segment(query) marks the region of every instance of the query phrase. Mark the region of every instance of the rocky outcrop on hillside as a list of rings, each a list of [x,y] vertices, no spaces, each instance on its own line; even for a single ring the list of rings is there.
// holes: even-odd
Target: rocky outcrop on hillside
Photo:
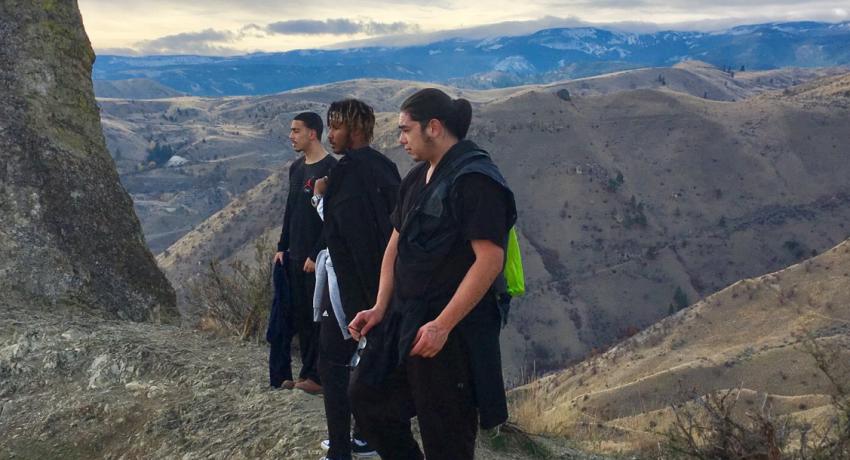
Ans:
[[[224,459],[314,459],[322,457],[320,442],[327,436],[322,399],[296,390],[270,390],[267,384],[267,347],[172,326],[101,319],[84,313],[60,313],[28,310],[0,298],[0,414],[0,459],[89,459],[93,458]],[[488,441],[493,434],[481,433],[477,458],[483,460],[522,460],[542,457]],[[588,456],[554,439],[535,439],[556,458],[580,460],[606,460],[600,456]]]
[[[97,310],[107,317],[137,320],[171,321],[177,318],[174,293],[146,247],[129,197],[119,183],[115,167],[106,149],[91,83],[91,70],[94,54],[85,33],[76,1],[42,2],[7,0],[0,3],[0,171],[0,287],[4,296],[30,299],[33,305],[77,307]]]

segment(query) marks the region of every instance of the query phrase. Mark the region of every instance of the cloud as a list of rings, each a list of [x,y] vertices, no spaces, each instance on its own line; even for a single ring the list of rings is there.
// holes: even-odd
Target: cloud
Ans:
[[[322,47],[328,49],[341,49],[353,47],[382,46],[406,46],[425,45],[438,41],[456,38],[474,40],[490,38],[498,36],[516,36],[530,34],[544,29],[555,28],[574,28],[593,27],[622,32],[639,33],[652,33],[669,30],[710,32],[727,30],[735,26],[757,24],[779,21],[784,22],[775,16],[758,15],[661,23],[637,20],[623,21],[591,22],[575,16],[561,17],[548,15],[537,19],[522,21],[509,21],[462,28],[442,30],[431,32],[391,34],[355,40],[348,40],[330,44]],[[847,11],[832,10],[821,16],[812,16],[813,20],[833,21],[845,19],[842,15],[847,15]],[[648,4],[648,1],[612,0],[574,0],[573,3],[589,2],[635,4]]]
[[[97,49],[100,54],[112,54],[129,56],[136,55],[156,55],[179,54],[204,55],[227,55],[244,54],[245,50],[239,48],[240,41],[252,39],[263,39],[276,35],[349,35],[362,34],[375,37],[384,35],[415,34],[421,32],[418,25],[401,22],[386,23],[370,20],[330,19],[326,20],[293,20],[277,22],[263,26],[252,22],[233,31],[208,28],[200,31],[179,33],[136,42],[130,47]]]
[[[269,33],[287,35],[318,35],[322,34],[337,35],[345,35],[364,34],[373,36],[406,33],[417,33],[420,29],[418,25],[401,22],[388,23],[373,21],[357,21],[346,19],[308,20],[302,19],[276,22],[268,25],[265,30]]]
[[[260,38],[264,38],[268,36],[266,28],[253,23],[240,27],[239,34],[240,39],[247,37]]]
[[[107,48],[95,47],[95,51],[98,56],[103,55],[128,56],[135,56],[140,55],[140,51],[134,48],[118,47]]]
[[[233,32],[224,30],[215,30],[210,28],[197,32],[190,32],[164,36],[156,39],[140,41],[134,45],[140,54],[146,55],[167,54],[184,54],[223,55],[238,54],[239,51],[222,44],[232,43],[239,39],[239,35]]]

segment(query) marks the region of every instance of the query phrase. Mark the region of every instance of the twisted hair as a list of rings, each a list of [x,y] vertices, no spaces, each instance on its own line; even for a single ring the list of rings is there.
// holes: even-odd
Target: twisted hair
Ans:
[[[443,91],[435,88],[425,88],[413,94],[404,101],[400,110],[407,113],[412,120],[419,122],[423,129],[431,119],[438,119],[452,135],[461,140],[466,137],[472,119],[472,108],[469,101],[461,98],[453,99]]]
[[[331,103],[327,115],[327,123],[328,127],[342,125],[348,129],[349,133],[359,132],[364,136],[367,143],[371,142],[373,136],[375,121],[375,117],[373,108],[364,102],[357,99],[345,99]]]

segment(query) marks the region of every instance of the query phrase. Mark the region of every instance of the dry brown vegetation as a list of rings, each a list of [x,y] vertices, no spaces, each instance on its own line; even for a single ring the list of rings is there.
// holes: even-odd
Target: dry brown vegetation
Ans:
[[[666,434],[666,439],[655,453],[660,458],[718,459],[819,460],[850,458],[850,387],[848,383],[850,369],[841,360],[841,354],[837,348],[823,348],[815,338],[807,338],[803,343],[805,349],[817,363],[817,368],[833,384],[832,406],[827,408],[826,413],[814,420],[808,420],[792,415],[774,415],[773,400],[766,394],[761,394],[755,407],[739,408],[742,392],[739,388],[706,394],[692,394],[691,402],[672,406],[675,421]],[[839,346],[846,348],[850,343],[843,343]]]
[[[814,455],[816,445],[826,445],[822,440],[842,439],[846,432],[847,384],[850,379],[850,290],[850,239],[823,254],[776,273],[742,281],[658,323],[596,357],[561,372],[544,377],[514,392],[515,418],[520,426],[532,432],[574,437],[586,447],[610,452],[639,450],[658,452],[658,447],[671,429],[688,439],[691,432],[699,442],[730,436],[743,444],[764,445],[762,441],[747,438],[769,427],[784,458],[800,449],[802,426],[808,426],[809,455]],[[717,421],[728,421],[728,425],[717,425]],[[737,418],[726,417],[733,412]]]
[[[242,340],[264,340],[273,293],[272,288],[272,268],[271,261],[274,253],[270,244],[259,239],[255,245],[254,260],[250,263],[235,260],[227,267],[223,267],[219,260],[209,260],[205,272],[190,282],[188,301],[196,311],[200,312],[199,327],[203,330],[238,336]]]

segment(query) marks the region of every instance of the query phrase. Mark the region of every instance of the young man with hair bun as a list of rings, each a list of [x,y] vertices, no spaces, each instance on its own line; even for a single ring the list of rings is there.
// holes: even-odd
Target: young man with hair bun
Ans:
[[[401,183],[397,207],[392,215],[393,231],[383,257],[378,294],[374,307],[359,313],[348,326],[353,339],[367,338],[368,344],[353,375],[350,391],[353,411],[364,436],[384,460],[421,460],[424,454],[410,432],[410,418],[417,416],[426,458],[444,460],[473,460],[478,424],[487,430],[507,421],[507,411],[501,367],[499,336],[502,320],[493,283],[502,271],[509,230],[517,219],[513,194],[489,155],[466,138],[473,112],[469,101],[453,98],[434,88],[417,91],[402,104],[399,117],[399,142],[417,163]]]

